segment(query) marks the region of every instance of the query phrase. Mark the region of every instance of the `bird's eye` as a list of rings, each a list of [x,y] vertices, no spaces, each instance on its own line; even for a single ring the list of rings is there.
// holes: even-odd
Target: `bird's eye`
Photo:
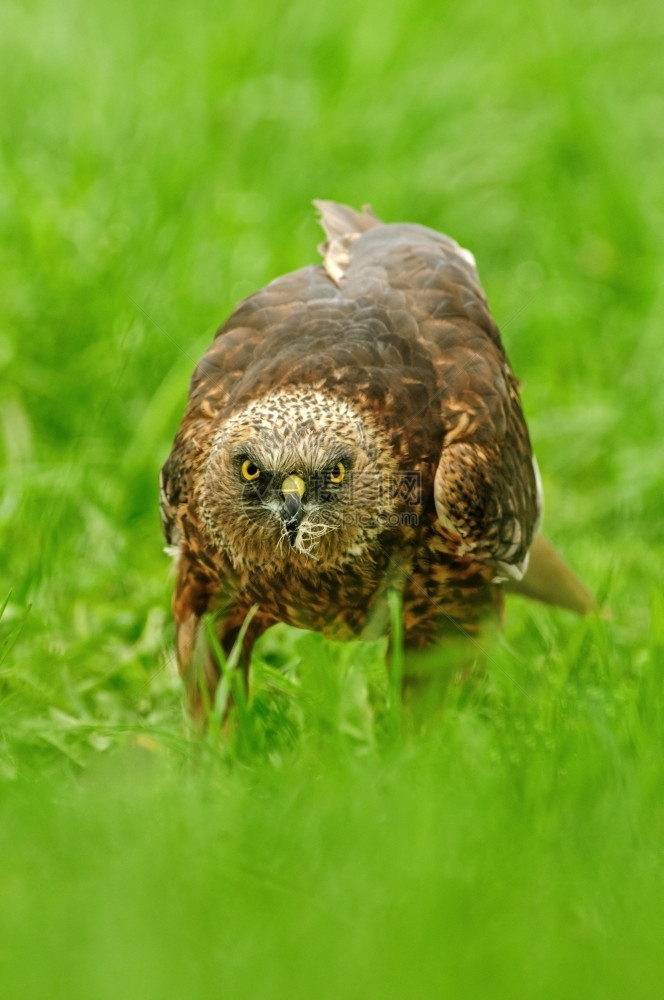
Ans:
[[[241,473],[244,479],[248,481],[256,480],[260,475],[260,469],[251,460],[247,459],[243,461],[241,468]]]
[[[331,482],[335,484],[339,484],[343,481],[345,474],[345,468],[343,463],[339,462],[330,473],[329,477]]]

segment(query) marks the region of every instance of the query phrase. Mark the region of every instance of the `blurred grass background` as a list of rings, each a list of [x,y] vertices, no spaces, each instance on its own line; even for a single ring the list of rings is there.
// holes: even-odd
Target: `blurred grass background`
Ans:
[[[420,0],[321,3],[95,2],[11,0],[0,9],[0,62],[3,80],[0,279],[0,604],[10,594],[0,624],[0,978],[3,997],[318,996],[654,996],[664,971],[659,953],[664,929],[662,470],[664,355],[662,348],[664,10],[651,0],[434,4]],[[546,531],[613,610],[611,621],[585,621],[513,600],[494,668],[476,688],[452,690],[443,722],[406,741],[372,715],[370,694],[381,696],[381,645],[338,647],[308,635],[277,629],[262,642],[248,717],[224,744],[193,745],[184,738],[169,619],[170,579],[158,524],[156,479],[182,414],[190,370],[235,302],[271,278],[317,259],[313,196],[371,205],[385,221],[414,220],[442,229],[472,249],[517,374],[546,486]]]

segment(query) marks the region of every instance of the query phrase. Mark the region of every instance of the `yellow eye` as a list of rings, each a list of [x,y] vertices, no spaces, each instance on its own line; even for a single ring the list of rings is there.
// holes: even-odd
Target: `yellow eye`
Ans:
[[[343,481],[345,474],[345,467],[340,461],[330,473],[330,481],[335,484],[339,484]]]
[[[241,470],[242,475],[245,480],[250,481],[257,479],[260,475],[260,469],[249,459],[247,459],[242,463]]]

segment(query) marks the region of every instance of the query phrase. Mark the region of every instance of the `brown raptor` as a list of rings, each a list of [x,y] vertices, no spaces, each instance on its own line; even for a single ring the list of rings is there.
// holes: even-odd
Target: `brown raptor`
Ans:
[[[174,604],[178,658],[191,715],[202,715],[201,682],[212,699],[220,671],[200,620],[212,611],[221,646],[228,654],[251,607],[258,606],[242,639],[242,665],[248,673],[252,644],[267,627],[279,621],[341,639],[373,637],[389,632],[386,594],[391,587],[401,594],[405,651],[434,646],[459,635],[476,636],[485,620],[501,618],[504,587],[584,613],[594,605],[594,599],[538,531],[541,507],[539,481],[517,386],[479,280],[473,256],[448,237],[417,224],[382,224],[367,207],[361,212],[333,202],[318,201],[327,240],[322,246],[323,262],[280,277],[242,302],[226,321],[192,374],[187,409],[161,477],[161,508],[165,535],[178,564]]]

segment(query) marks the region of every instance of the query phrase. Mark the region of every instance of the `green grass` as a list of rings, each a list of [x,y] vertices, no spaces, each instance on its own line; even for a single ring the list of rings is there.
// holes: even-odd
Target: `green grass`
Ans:
[[[0,176],[0,605],[10,595],[0,621],[0,986],[3,998],[328,997],[656,997],[664,972],[664,695],[662,238],[664,228],[661,52],[664,14],[655,0],[439,4],[416,0],[323,3],[97,2],[24,0],[0,11],[0,64],[3,68]],[[371,204],[384,219],[420,221],[447,231],[472,249],[518,376],[546,488],[546,531],[612,611],[608,620],[583,620],[513,599],[486,678],[451,690],[444,716],[414,735],[402,727],[383,672],[383,644],[335,646],[311,635],[276,628],[259,645],[251,700],[227,737],[194,742],[184,734],[169,612],[171,577],[158,526],[156,478],[182,413],[190,369],[236,301],[278,274],[317,259],[313,196]]]

